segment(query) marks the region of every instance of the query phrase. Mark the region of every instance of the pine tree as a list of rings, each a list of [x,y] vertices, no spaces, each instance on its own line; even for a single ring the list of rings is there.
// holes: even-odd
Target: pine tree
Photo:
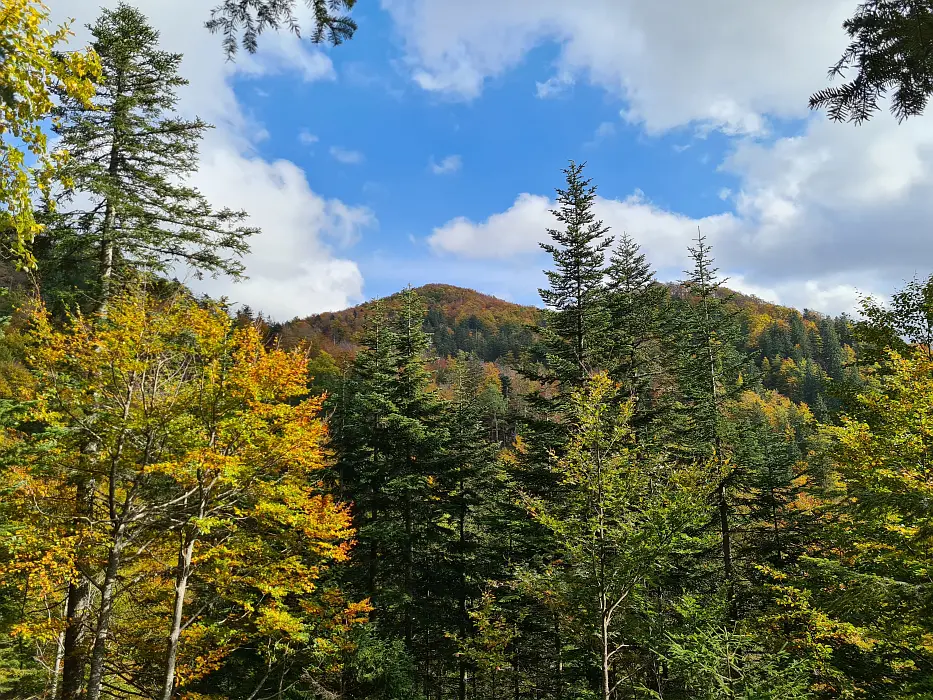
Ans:
[[[188,84],[178,73],[182,56],[158,49],[159,34],[139,11],[122,3],[114,10],[105,10],[91,29],[94,47],[102,62],[102,82],[90,107],[64,93],[58,112],[60,147],[71,155],[63,176],[70,184],[62,196],[66,204],[50,228],[51,244],[46,268],[64,264],[74,254],[97,258],[96,271],[89,283],[98,311],[105,312],[114,279],[132,266],[151,272],[164,272],[179,260],[199,271],[240,275],[243,268],[237,258],[248,250],[246,238],[257,231],[242,224],[247,214],[226,209],[214,210],[201,193],[184,182],[197,169],[198,143],[209,126],[199,119],[186,120],[174,114],[178,88]]]
[[[647,423],[658,419],[661,408],[657,395],[663,393],[656,391],[671,363],[665,343],[665,315],[669,305],[667,288],[657,283],[650,265],[636,242],[624,232],[611,256],[607,272],[608,280],[607,300],[608,314],[607,341],[603,363],[612,378],[622,383],[627,395],[635,401],[632,425],[638,431],[644,429]]]
[[[689,295],[682,306],[680,388],[686,408],[686,421],[680,428],[688,457],[713,460],[721,473],[714,497],[717,509],[722,569],[730,615],[735,616],[735,573],[733,557],[733,531],[730,487],[737,474],[728,459],[725,422],[723,409],[726,401],[737,393],[744,359],[738,351],[737,329],[733,312],[726,307],[727,295],[722,288],[726,280],[720,278],[705,237],[699,230],[695,245],[688,249],[694,264],[683,284]]]
[[[541,333],[551,378],[561,383],[561,391],[568,395],[572,389],[581,386],[587,376],[598,368],[606,328],[605,297],[605,252],[612,244],[609,228],[596,218],[593,210],[597,188],[582,176],[585,165],[572,163],[564,171],[566,178],[566,189],[557,189],[557,208],[551,212],[563,228],[547,230],[553,243],[542,243],[541,247],[553,257],[554,269],[545,272],[551,287],[538,291],[547,309],[545,327]]]

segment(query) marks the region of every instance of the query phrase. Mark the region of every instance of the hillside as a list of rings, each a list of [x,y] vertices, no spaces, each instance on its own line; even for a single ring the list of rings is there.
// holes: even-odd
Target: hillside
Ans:
[[[425,328],[432,336],[437,353],[441,356],[455,355],[458,350],[474,353],[485,361],[495,361],[530,344],[533,338],[525,326],[538,322],[539,310],[534,307],[515,304],[469,289],[443,284],[427,284],[415,290],[425,303],[427,310]],[[320,349],[338,355],[352,352],[377,301],[370,301],[341,311],[315,315],[283,324],[278,334],[282,344],[287,347],[307,342],[315,350]],[[399,293],[380,300],[390,312],[399,302]]]
[[[834,382],[845,382],[855,358],[850,319],[843,317],[833,318],[811,310],[800,311],[737,292],[729,292],[741,327],[741,350],[748,353],[760,372],[763,387],[777,391],[796,402],[805,402],[821,413],[836,405],[829,386]],[[426,305],[425,329],[433,339],[434,348],[439,358],[451,357],[462,351],[474,354],[485,362],[497,364],[502,370],[533,344],[533,332],[527,327],[540,322],[540,308],[512,303],[472,290],[444,284],[429,284],[415,289]],[[367,319],[377,301],[372,301],[340,311],[294,320],[272,330],[284,347],[307,346],[315,358],[323,350],[342,366],[355,353]],[[689,301],[686,290],[679,284],[668,284],[673,299]],[[380,300],[391,311],[399,302],[399,294]],[[323,366],[315,368],[317,373],[329,371]]]

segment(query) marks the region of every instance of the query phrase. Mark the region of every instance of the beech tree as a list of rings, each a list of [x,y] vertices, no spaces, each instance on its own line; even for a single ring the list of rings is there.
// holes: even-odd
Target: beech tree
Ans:
[[[72,35],[68,23],[49,30],[49,12],[46,5],[36,0],[4,0],[0,14],[0,232],[10,235],[9,250],[19,263],[31,266],[35,263],[28,246],[43,227],[35,219],[33,194],[47,195],[57,168],[63,161],[63,154],[49,153],[43,122],[53,116],[56,93],[65,95],[79,104],[88,105],[94,91],[94,82],[99,76],[99,63],[93,51],[62,52],[61,45]],[[36,161],[28,164],[27,153]]]
[[[31,458],[7,473],[21,518],[16,522],[12,574],[31,588],[24,593],[35,597],[37,580],[51,600],[59,596],[50,619],[27,619],[20,633],[37,642],[49,642],[48,630],[62,629],[61,606],[70,579],[87,578],[97,593],[86,601],[89,650],[77,656],[80,678],[87,678],[83,697],[95,700],[116,690],[170,700],[180,682],[190,685],[215,673],[233,651],[249,645],[267,667],[287,677],[295,654],[335,635],[334,655],[348,624],[365,618],[367,604],[344,604],[341,594],[322,581],[330,564],[346,560],[351,534],[349,513],[318,485],[325,460],[319,398],[306,398],[308,377],[303,355],[264,348],[254,327],[235,329],[225,309],[181,298],[159,301],[140,292],[114,296],[106,323],[77,315],[62,331],[53,328],[41,307],[28,334],[30,365],[38,383],[29,420],[45,428],[21,435],[19,445]],[[88,509],[75,521],[63,493],[76,478],[87,492]],[[123,619],[129,595],[136,606],[131,619]],[[36,527],[62,533],[60,537],[42,537]],[[137,649],[146,652],[135,665]]]

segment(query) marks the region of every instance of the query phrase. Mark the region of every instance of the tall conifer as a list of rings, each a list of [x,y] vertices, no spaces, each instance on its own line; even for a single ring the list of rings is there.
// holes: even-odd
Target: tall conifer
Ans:
[[[91,29],[93,46],[101,58],[103,76],[92,106],[63,94],[59,115],[60,147],[72,156],[64,174],[70,182],[58,219],[51,227],[46,269],[94,257],[97,267],[88,282],[98,310],[104,312],[114,279],[131,266],[152,272],[166,272],[179,261],[199,271],[240,275],[244,269],[238,259],[248,250],[246,239],[257,230],[243,225],[246,213],[213,208],[203,195],[186,182],[197,167],[198,145],[209,125],[199,119],[187,120],[176,114],[177,90],[188,83],[178,72],[183,56],[158,49],[159,34],[140,11],[122,3],[114,10],[105,9]]]

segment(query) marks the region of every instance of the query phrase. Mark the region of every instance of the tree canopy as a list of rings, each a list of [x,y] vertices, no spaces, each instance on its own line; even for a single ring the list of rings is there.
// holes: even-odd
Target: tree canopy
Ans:
[[[882,100],[890,95],[890,110],[898,122],[922,114],[933,91],[933,2],[929,0],[867,0],[859,5],[854,15],[842,24],[851,41],[840,58],[829,70],[829,79],[843,79],[843,84],[826,88],[813,94],[809,100],[810,109],[826,109],[829,119],[859,124],[871,119],[880,109]]]

